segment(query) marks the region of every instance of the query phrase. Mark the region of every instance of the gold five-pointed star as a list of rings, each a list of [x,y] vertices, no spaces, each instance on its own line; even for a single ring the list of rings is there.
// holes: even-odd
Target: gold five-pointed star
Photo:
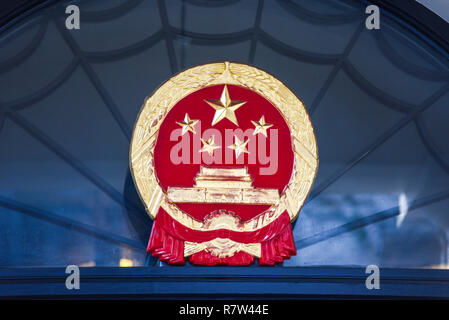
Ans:
[[[245,141],[240,141],[238,137],[236,136],[234,136],[235,141],[233,145],[228,146],[229,149],[235,150],[236,156],[237,159],[239,157],[241,153],[249,153],[246,148],[247,143],[248,145],[249,139]]]
[[[253,135],[257,135],[258,133],[262,133],[266,138],[267,136],[267,129],[268,129],[274,125],[272,124],[266,123],[263,115],[258,122],[254,121],[251,121],[255,127],[255,131],[254,129]]]
[[[196,133],[194,128],[198,120],[194,120],[190,119],[188,114],[186,113],[183,121],[176,121],[176,123],[182,127],[182,135],[189,131],[193,133],[194,134]]]
[[[246,103],[246,101],[231,100],[228,90],[226,85],[225,85],[221,95],[220,100],[205,100],[210,106],[216,110],[214,116],[212,123],[214,125],[226,118],[236,125],[238,126],[238,122],[235,113],[236,110]]]
[[[201,140],[203,144],[203,148],[199,151],[202,152],[208,152],[210,156],[213,156],[214,150],[220,148],[220,146],[216,145],[214,141],[215,136],[213,136],[207,140],[205,140],[201,139]]]

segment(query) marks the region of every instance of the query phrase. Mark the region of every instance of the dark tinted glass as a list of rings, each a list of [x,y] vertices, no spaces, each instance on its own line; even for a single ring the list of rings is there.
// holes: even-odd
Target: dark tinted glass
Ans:
[[[188,67],[213,61],[228,60],[251,64],[266,70],[285,83],[306,105],[317,135],[320,163],[317,179],[308,201],[294,226],[298,254],[283,266],[322,265],[377,265],[385,267],[448,268],[449,202],[449,71],[447,55],[428,44],[393,17],[381,11],[380,30],[366,30],[366,2],[346,0],[248,1],[199,0],[147,1],[99,0],[64,2],[36,12],[17,25],[3,32],[0,39],[0,241],[0,266],[63,266],[70,264],[85,266],[144,265],[151,223],[138,199],[128,168],[128,151],[133,125],[144,98],[172,75]],[[66,30],[65,6],[76,3],[81,9],[81,30]]]

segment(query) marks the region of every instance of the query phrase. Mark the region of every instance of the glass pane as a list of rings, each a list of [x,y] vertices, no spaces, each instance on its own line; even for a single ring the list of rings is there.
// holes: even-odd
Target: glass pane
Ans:
[[[308,201],[293,226],[298,253],[283,266],[330,265],[336,266],[377,264],[382,267],[448,268],[449,151],[448,147],[449,61],[447,53],[411,31],[392,15],[382,15],[380,30],[365,29],[366,1],[351,0],[239,1],[162,1],[87,0],[64,2],[39,10],[0,34],[0,240],[0,266],[63,266],[69,264],[89,266],[142,266],[147,258],[146,247],[152,224],[139,199],[131,178],[128,162],[129,143],[134,123],[145,97],[174,74],[195,65],[224,60],[246,63],[264,69],[285,83],[306,105],[316,133],[320,160],[318,175]],[[65,6],[77,3],[81,11],[81,30],[65,29]]]

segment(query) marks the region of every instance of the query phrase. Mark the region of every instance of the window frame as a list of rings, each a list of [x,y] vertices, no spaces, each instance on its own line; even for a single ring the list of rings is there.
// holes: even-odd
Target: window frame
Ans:
[[[308,298],[313,297],[354,298],[449,298],[449,270],[421,269],[380,269],[380,290],[368,290],[365,285],[367,275],[364,268],[330,267],[235,267],[174,267],[165,265],[160,267],[134,267],[130,268],[104,267],[80,268],[80,290],[68,290],[65,286],[66,277],[65,268],[0,268],[0,298],[15,298],[19,297],[77,299],[89,297],[102,298],[138,297],[155,298],[230,298],[234,299],[269,298]],[[360,0],[366,4],[373,3],[386,10],[387,14],[418,34],[428,43],[445,56],[449,56],[449,24],[420,4],[412,0],[403,0],[400,7],[391,0]],[[14,10],[1,20],[0,35],[33,13],[57,2],[56,0],[35,1],[34,6],[28,6],[22,10]]]
[[[104,267],[80,268],[80,290],[68,290],[65,285],[66,277],[65,268],[10,268],[0,269],[0,298],[8,298],[71,299],[102,298],[117,298],[190,299],[194,298],[203,299],[276,299],[309,298],[363,299],[382,298],[398,299],[403,298],[449,298],[449,272],[443,270],[421,269],[380,269],[380,289],[367,289],[365,283],[368,276],[364,268],[316,267],[257,267],[253,268],[237,267],[132,267],[128,268],[112,267]]]

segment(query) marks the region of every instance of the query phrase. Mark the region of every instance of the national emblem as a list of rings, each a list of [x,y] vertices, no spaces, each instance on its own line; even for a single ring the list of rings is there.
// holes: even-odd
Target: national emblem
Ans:
[[[184,264],[187,257],[191,263],[202,265],[249,265],[258,257],[260,265],[272,265],[283,261],[296,254],[291,223],[297,216],[311,188],[318,166],[317,147],[313,129],[303,103],[281,82],[265,72],[253,67],[237,63],[223,62],[198,66],[180,73],[166,82],[150,97],[146,99],[136,122],[130,148],[130,167],[136,187],[148,213],[154,222],[147,250],[162,261],[174,264]]]

